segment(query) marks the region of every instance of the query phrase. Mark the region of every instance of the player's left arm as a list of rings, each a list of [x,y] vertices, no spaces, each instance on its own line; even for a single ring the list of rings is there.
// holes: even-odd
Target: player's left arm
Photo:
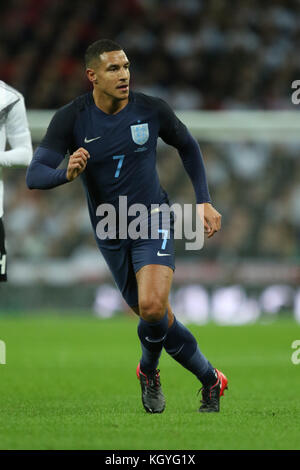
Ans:
[[[192,182],[196,194],[197,212],[204,225],[204,229],[209,238],[213,236],[221,227],[221,215],[213,206],[209,192],[204,163],[199,145],[182,122],[177,117],[173,111],[164,101],[160,100],[160,108],[159,112],[160,122],[160,137],[168,144],[173,146],[177,149],[183,163],[184,167]]]
[[[0,152],[0,165],[8,167],[19,165],[23,165],[27,166],[30,162],[33,154],[31,137],[29,129],[24,100],[22,96],[20,96],[18,101],[10,106],[9,110],[6,117],[5,126],[6,135],[10,146],[10,150]]]
[[[204,230],[208,237],[208,238],[212,237],[215,233],[221,229],[221,214],[213,207],[209,192],[204,163],[200,148],[198,143],[189,132],[190,131],[186,130],[186,137],[182,144],[177,148],[185,168],[193,184],[196,196],[197,212],[204,226]]]

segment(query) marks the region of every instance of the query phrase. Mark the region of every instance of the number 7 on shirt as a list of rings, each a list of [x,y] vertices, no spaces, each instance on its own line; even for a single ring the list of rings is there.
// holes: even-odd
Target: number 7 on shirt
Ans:
[[[116,171],[114,177],[117,178],[119,177],[121,168],[122,167],[125,155],[120,155],[116,156],[111,157],[115,160],[119,160]]]

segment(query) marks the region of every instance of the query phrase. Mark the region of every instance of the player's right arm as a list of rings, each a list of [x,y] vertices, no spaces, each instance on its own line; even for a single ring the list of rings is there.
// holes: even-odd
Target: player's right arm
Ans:
[[[84,171],[89,155],[86,149],[82,148],[78,149],[70,156],[67,169],[59,169],[58,167],[63,160],[67,152],[72,146],[73,130],[75,118],[75,112],[71,103],[58,110],[53,117],[50,123],[45,136],[40,144],[35,151],[34,155],[26,174],[26,182],[29,189],[49,189],[66,183],[75,179]]]

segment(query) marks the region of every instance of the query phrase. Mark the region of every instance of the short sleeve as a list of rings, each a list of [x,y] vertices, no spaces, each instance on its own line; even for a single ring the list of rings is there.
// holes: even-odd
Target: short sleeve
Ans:
[[[20,95],[18,101],[11,105],[9,108],[5,125],[6,129],[7,138],[11,148],[14,149],[20,147],[26,147],[32,152],[31,136],[30,134],[26,111],[24,100],[23,96]]]
[[[160,126],[159,133],[159,137],[161,137],[164,142],[177,148],[181,148],[185,143],[188,137],[188,131],[185,125],[179,119],[169,105],[163,100],[159,98],[158,103],[158,109]]]
[[[6,130],[8,138],[11,138],[16,135],[20,135],[27,134],[29,129],[24,100],[24,99],[21,95],[19,100],[9,107],[9,110],[7,115],[6,126]]]
[[[73,132],[75,121],[76,114],[74,106],[70,102],[70,104],[64,106],[57,111],[54,115],[48,127],[45,135],[39,146],[49,149],[64,155],[72,148],[73,144]]]

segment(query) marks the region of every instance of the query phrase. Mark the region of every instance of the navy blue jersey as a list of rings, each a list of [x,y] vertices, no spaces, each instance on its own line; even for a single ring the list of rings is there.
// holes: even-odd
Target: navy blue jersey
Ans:
[[[152,204],[160,204],[167,201],[167,194],[161,187],[156,169],[156,150],[158,136],[165,142],[177,148],[196,191],[197,202],[210,202],[202,158],[198,145],[182,122],[178,119],[173,111],[163,100],[140,93],[130,92],[128,104],[117,114],[108,114],[99,109],[95,104],[92,91],[77,98],[56,112],[27,172],[27,183],[29,187],[45,189],[67,182],[66,171],[56,169],[67,152],[71,154],[80,147],[85,148],[90,154],[85,171],[80,175],[86,192],[91,219],[94,227],[96,223],[96,209],[102,203],[112,203],[118,211],[119,196],[127,196],[128,206],[135,203],[141,203],[148,207]]]
[[[82,146],[91,154],[85,169],[80,175],[86,193],[92,225],[97,243],[114,277],[116,283],[128,305],[138,306],[138,289],[135,273],[146,264],[160,264],[175,269],[174,252],[174,217],[166,227],[160,213],[152,220],[149,213],[143,222],[153,226],[160,235],[161,239],[122,239],[116,226],[116,239],[100,239],[97,235],[97,225],[101,217],[96,215],[97,207],[104,203],[113,204],[118,212],[119,204],[119,196],[127,196],[127,207],[135,203],[141,203],[148,208],[153,204],[161,204],[168,201],[167,194],[161,187],[156,169],[156,149],[158,137],[177,149],[195,190],[197,203],[210,202],[202,155],[197,142],[167,104],[163,100],[138,93],[130,92],[128,104],[119,112],[113,115],[104,113],[95,105],[92,92],[77,98],[56,112],[48,128],[45,136],[36,151],[27,172],[26,181],[29,189],[49,189],[68,182],[66,169],[58,168],[67,153],[71,154]]]

